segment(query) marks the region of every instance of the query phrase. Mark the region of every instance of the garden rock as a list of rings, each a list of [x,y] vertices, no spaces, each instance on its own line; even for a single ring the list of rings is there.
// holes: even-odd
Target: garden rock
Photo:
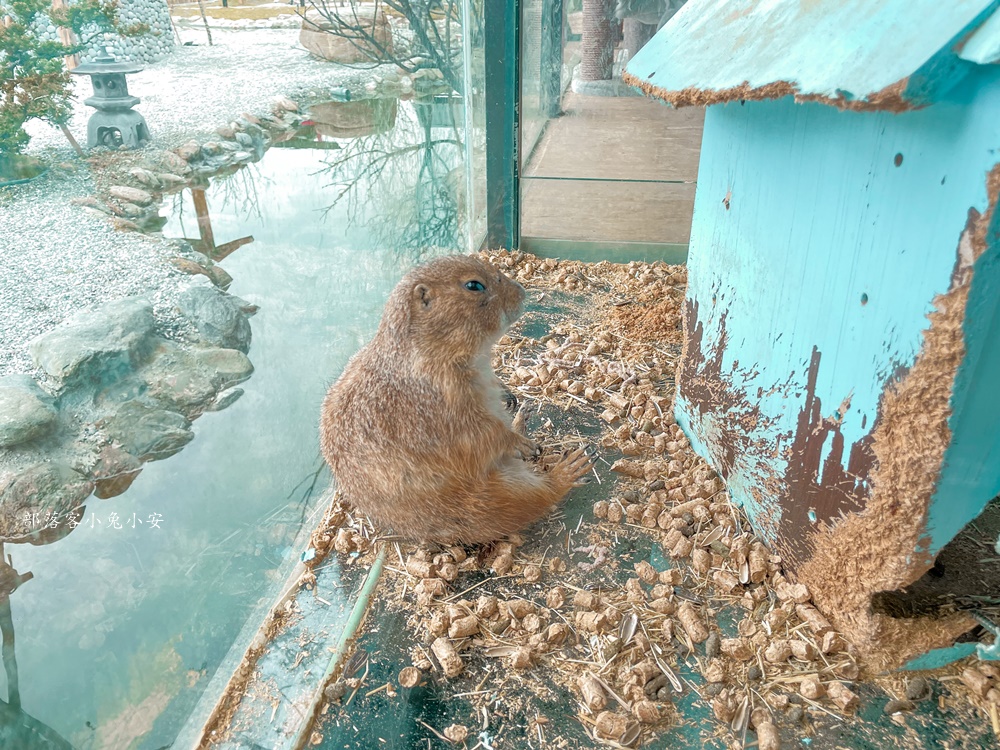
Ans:
[[[201,151],[201,147],[197,141],[191,140],[175,150],[178,156],[179,156],[186,161],[190,161],[198,157]]]
[[[149,396],[169,407],[185,411],[200,408],[214,399],[217,389],[213,381],[213,374],[206,370],[199,360],[181,346],[168,341],[163,341],[154,353],[150,360],[141,370],[141,375],[147,386],[147,392]]]
[[[161,158],[161,162],[170,172],[182,175],[190,174],[191,168],[187,161],[177,154],[170,151],[163,151]]]
[[[161,186],[161,182],[154,173],[149,170],[140,167],[136,167],[129,170],[129,174],[140,183],[148,188],[157,189]]]
[[[204,264],[186,257],[173,257],[169,262],[176,268],[184,273],[191,275],[200,275],[206,277],[216,286],[225,291],[233,282],[233,277],[220,266],[214,264],[206,259]]]
[[[56,423],[57,411],[43,400],[32,390],[14,385],[6,385],[9,379],[0,380],[0,448],[6,448],[36,439],[50,432]]]
[[[246,315],[241,308],[245,305],[243,301],[224,293],[213,286],[193,285],[179,295],[178,305],[182,313],[190,319],[206,342],[219,347],[238,350],[244,353],[249,351],[252,335],[250,325]]]
[[[0,377],[0,387],[5,387],[18,388],[27,391],[46,404],[54,407],[55,398],[47,392],[43,390],[36,380],[30,375],[22,373],[16,373],[9,375]]]
[[[209,370],[212,374],[213,385],[220,390],[237,384],[246,380],[252,375],[254,368],[248,357],[243,353],[234,349],[213,348],[194,351],[194,355],[201,365]]]
[[[140,472],[142,464],[136,457],[115,446],[104,446],[92,471],[95,487],[94,493],[98,498],[105,499],[120,495],[128,489]]]
[[[141,232],[141,228],[135,223],[127,219],[116,217],[112,217],[110,221],[113,228],[119,231]]]
[[[212,265],[207,268],[207,276],[215,285],[224,291],[227,290],[233,281],[233,277],[219,265]],[[246,307],[242,310],[246,313]]]
[[[99,384],[112,382],[130,372],[147,353],[149,341],[154,329],[153,309],[149,301],[142,298],[133,297],[109,303],[95,310],[77,314],[58,327],[34,339],[29,345],[29,351],[36,365],[61,383],[89,379]]]
[[[169,261],[173,266],[182,272],[191,275],[201,275],[208,276],[207,268],[188,258],[180,257],[172,257]]]
[[[237,388],[231,388],[220,393],[213,402],[206,407],[206,411],[221,411],[227,408],[237,401],[244,393],[244,389],[236,387]]]
[[[281,111],[294,112],[298,111],[298,106],[296,102],[285,96],[280,96],[275,99],[274,106],[277,111]]]
[[[143,460],[155,460],[165,458],[178,452],[193,439],[193,433],[189,430],[190,422],[187,418],[176,412],[149,406],[139,401],[131,401],[124,404],[115,414],[104,421],[106,432],[119,443],[126,452]]]
[[[371,34],[377,44],[367,44],[363,39],[351,38],[349,34],[338,36],[337,32],[344,34],[344,30],[335,28],[337,19],[328,19],[316,10],[308,10],[302,20],[299,40],[303,47],[315,56],[328,61],[343,63],[371,62],[379,59],[381,53],[379,47],[391,56],[393,49],[393,41],[388,19],[381,8],[367,9],[355,6],[350,14],[345,14],[352,24],[357,24]]]
[[[155,175],[166,187],[175,187],[186,184],[187,181],[184,178],[172,173],[166,172]]]
[[[150,204],[153,200],[153,196],[148,192],[138,188],[117,185],[112,187],[108,190],[112,196],[125,202],[144,206]]]
[[[0,494],[0,541],[22,540],[33,532],[38,532],[52,521],[50,514],[63,516],[81,505],[93,490],[93,483],[66,463],[55,461],[34,465],[18,475]]]

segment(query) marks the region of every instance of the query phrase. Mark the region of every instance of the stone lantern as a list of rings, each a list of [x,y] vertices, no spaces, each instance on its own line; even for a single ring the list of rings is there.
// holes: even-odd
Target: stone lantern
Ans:
[[[132,148],[138,148],[151,139],[147,125],[142,115],[130,109],[140,102],[139,98],[129,94],[125,75],[143,70],[141,66],[130,62],[118,61],[110,55],[106,47],[102,47],[101,52],[93,61],[82,64],[72,70],[72,74],[91,75],[94,95],[85,100],[85,104],[97,109],[88,122],[88,149],[99,145],[114,149],[122,145]]]

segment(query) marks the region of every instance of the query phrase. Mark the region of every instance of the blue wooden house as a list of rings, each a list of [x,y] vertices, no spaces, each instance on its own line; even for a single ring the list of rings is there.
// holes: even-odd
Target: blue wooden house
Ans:
[[[812,594],[815,602],[873,664],[896,667],[913,657],[950,644],[977,624],[975,604],[1000,596],[998,578],[996,497],[1000,491],[1000,219],[1000,0],[771,0],[692,0],[627,64],[626,82],[674,106],[707,105],[689,256],[685,351],[678,379],[676,414],[695,448],[724,478],[732,495]],[[972,645],[941,652],[949,657],[972,650]]]

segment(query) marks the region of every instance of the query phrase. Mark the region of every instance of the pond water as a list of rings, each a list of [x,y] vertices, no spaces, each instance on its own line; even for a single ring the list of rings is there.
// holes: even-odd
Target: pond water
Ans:
[[[205,414],[194,422],[195,439],[176,456],[146,465],[132,486],[117,498],[89,501],[83,523],[60,542],[42,547],[6,545],[15,570],[34,574],[10,598],[21,709],[0,703],[0,748],[68,747],[161,749],[171,745],[242,628],[262,602],[270,602],[292,561],[295,535],[316,522],[317,500],[330,479],[320,461],[317,432],[319,406],[328,384],[377,325],[384,300],[405,269],[424,256],[460,249],[461,147],[454,132],[408,101],[357,107],[328,107],[286,148],[271,148],[260,161],[229,175],[212,179],[199,196],[188,189],[166,201],[164,236],[203,239],[210,224],[210,245],[235,250],[220,263],[235,279],[229,291],[258,306],[249,355],[256,369],[241,398],[222,412]],[[133,521],[159,516],[158,528]],[[207,205],[199,223],[195,197]]]

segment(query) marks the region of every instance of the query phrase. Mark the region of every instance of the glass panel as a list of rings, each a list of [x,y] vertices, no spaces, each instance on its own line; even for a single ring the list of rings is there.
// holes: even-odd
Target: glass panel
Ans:
[[[520,29],[521,39],[520,56],[521,97],[520,104],[520,118],[521,141],[520,147],[521,169],[525,167],[545,125],[546,119],[542,110],[541,93],[542,77],[542,20],[544,7],[549,5],[552,0],[521,0],[521,10]]]
[[[704,112],[696,108],[673,110],[638,94],[620,81],[625,62],[650,39],[668,11],[654,19],[648,8],[673,7],[679,3],[634,3],[611,0],[558,0],[526,0],[522,26],[522,140],[524,164],[521,185],[521,247],[527,251],[562,257],[683,260],[688,242]],[[539,80],[559,81],[558,106],[546,113],[538,107]],[[543,49],[545,15],[556,29],[553,53],[539,58],[539,73],[534,73],[534,52]]]
[[[466,215],[469,251],[477,251],[485,240],[486,232],[486,108],[484,92],[485,84],[485,46],[483,0],[462,0],[463,43],[465,102],[465,131],[467,175],[466,193],[467,197]]]

